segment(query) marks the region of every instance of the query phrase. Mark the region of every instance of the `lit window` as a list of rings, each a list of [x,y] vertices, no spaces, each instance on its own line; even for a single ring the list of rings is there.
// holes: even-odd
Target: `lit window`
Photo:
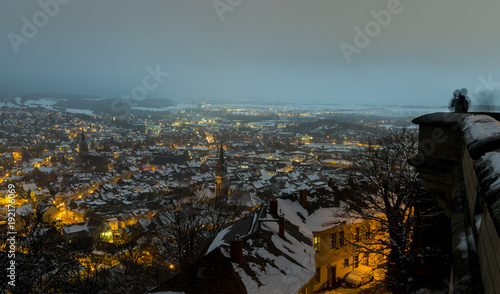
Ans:
[[[314,246],[315,252],[319,252],[320,250],[320,237],[314,237]]]
[[[101,232],[100,235],[100,239],[103,241],[108,242],[112,242],[113,235],[111,231],[107,231],[105,232]]]

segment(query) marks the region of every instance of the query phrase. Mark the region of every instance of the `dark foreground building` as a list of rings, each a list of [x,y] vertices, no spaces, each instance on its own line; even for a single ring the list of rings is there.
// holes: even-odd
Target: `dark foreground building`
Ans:
[[[433,113],[416,118],[413,122],[419,125],[419,153],[411,162],[417,167],[424,186],[431,191],[451,219],[452,233],[452,255],[453,265],[450,277],[450,293],[500,293],[500,121],[500,114],[490,113]]]

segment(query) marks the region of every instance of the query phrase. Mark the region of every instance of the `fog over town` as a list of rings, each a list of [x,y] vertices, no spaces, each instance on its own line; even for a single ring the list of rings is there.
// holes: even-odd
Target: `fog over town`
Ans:
[[[424,0],[324,1],[273,0],[149,1],[113,0],[107,1],[40,0],[4,2],[0,11],[0,233],[0,293],[296,293],[301,294],[376,293],[498,293],[500,277],[496,248],[500,242],[500,215],[498,209],[500,122],[500,78],[498,1]]]

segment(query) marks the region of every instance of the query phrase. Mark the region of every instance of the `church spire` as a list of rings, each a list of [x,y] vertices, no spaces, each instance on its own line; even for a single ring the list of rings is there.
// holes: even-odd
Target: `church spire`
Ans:
[[[224,177],[227,173],[227,169],[225,164],[224,159],[223,144],[221,139],[221,142],[219,156],[219,160],[217,166],[216,172],[216,176],[220,177]]]
[[[82,129],[81,135],[81,139],[79,145],[79,155],[82,156],[87,156],[88,154],[89,149],[88,144],[86,140],[86,138],[83,130]]]
[[[230,195],[230,190],[229,179],[227,173],[227,168],[224,159],[224,155],[222,139],[221,142],[219,156],[219,160],[216,168],[215,191],[215,196],[216,198]]]
[[[82,143],[86,143],[86,138],[83,130],[82,129],[81,136],[80,145]]]

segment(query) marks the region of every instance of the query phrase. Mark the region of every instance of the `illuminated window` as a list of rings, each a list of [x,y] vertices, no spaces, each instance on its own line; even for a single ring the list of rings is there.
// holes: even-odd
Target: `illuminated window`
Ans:
[[[106,231],[108,232],[101,232],[100,235],[100,239],[103,241],[108,242],[112,242],[113,236],[112,232],[110,231]]]
[[[319,252],[320,250],[320,237],[314,237],[314,246],[315,252]]]

